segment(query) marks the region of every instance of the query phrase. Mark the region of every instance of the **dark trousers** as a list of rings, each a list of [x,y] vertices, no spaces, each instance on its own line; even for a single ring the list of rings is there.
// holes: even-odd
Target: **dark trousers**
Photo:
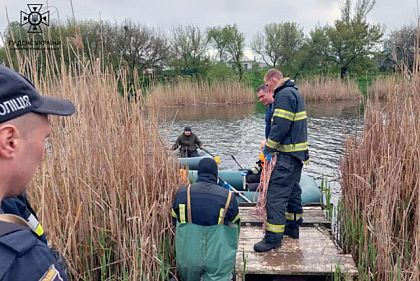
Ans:
[[[180,150],[180,157],[182,158],[193,157],[197,157],[199,156],[197,150],[192,151],[184,150]]]
[[[257,175],[251,174],[246,176],[247,188],[250,191],[256,191],[258,187],[260,180],[261,174],[255,174]]]
[[[303,212],[301,198],[302,191],[299,184],[303,165],[300,160],[288,154],[280,153],[278,156],[276,164],[272,172],[267,192],[266,213],[267,211],[267,223],[273,225],[280,229],[285,226],[288,227],[298,227],[302,221],[301,215]],[[266,231],[266,238],[281,239],[283,236],[283,231],[278,231],[274,232]],[[287,211],[288,218],[286,221],[286,211]],[[299,217],[295,217],[297,213]]]
[[[246,182],[249,183],[258,183],[260,182],[261,174],[250,174],[252,175],[247,175],[246,178]]]

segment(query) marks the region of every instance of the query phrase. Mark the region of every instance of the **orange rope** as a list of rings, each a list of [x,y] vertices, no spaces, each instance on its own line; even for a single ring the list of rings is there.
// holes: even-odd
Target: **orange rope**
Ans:
[[[260,218],[265,221],[266,219],[266,196],[270,179],[270,177],[276,163],[277,157],[278,156],[274,154],[271,161],[269,162],[266,161],[264,166],[263,167],[260,179],[260,182],[257,189],[257,192],[259,192],[259,197],[256,206],[255,210],[253,210],[253,213]]]

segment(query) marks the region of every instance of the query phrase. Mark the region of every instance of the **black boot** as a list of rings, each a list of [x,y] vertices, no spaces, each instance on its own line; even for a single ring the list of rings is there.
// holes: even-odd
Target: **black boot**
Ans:
[[[254,245],[254,251],[257,252],[266,252],[271,250],[274,249],[281,247],[281,240],[277,242],[273,243],[269,242],[264,238],[263,240],[255,244]]]
[[[271,232],[267,231],[266,230],[265,236],[261,241],[255,244],[254,245],[254,251],[259,252],[265,252],[281,247],[281,243],[283,236],[283,234],[275,234]]]
[[[299,228],[295,227],[296,228],[289,227],[288,229],[287,225],[284,232],[284,235],[286,235],[293,239],[299,239]]]

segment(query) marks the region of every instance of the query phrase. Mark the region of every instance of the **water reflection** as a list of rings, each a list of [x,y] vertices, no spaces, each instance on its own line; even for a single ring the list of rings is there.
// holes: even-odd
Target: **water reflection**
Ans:
[[[212,119],[230,121],[228,120],[240,119],[244,118],[249,115],[255,113],[257,105],[255,104],[245,104],[243,105],[215,106],[200,106],[182,107],[164,108],[162,112],[159,113],[161,118],[166,121],[175,119],[181,121],[195,121],[208,120]]]
[[[264,108],[260,103],[235,106],[216,106],[181,108],[166,108],[160,112],[160,131],[162,138],[168,142],[168,147],[175,141],[178,135],[182,133],[184,126],[189,125],[202,141],[208,150],[221,157],[222,161],[220,169],[237,169],[238,165],[232,160],[232,154],[242,166],[252,167],[257,160],[260,140],[264,139]],[[306,104],[308,116],[308,125],[310,148],[311,164],[304,168],[308,174],[318,177],[325,175],[332,179],[336,179],[338,175],[337,167],[342,156],[344,139],[347,134],[353,134],[362,129],[361,107],[359,103],[354,101],[340,101],[327,103],[311,102]]]

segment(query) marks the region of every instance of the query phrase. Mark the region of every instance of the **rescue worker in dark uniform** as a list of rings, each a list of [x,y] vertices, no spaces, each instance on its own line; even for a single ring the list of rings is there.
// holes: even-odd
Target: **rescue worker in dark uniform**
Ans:
[[[73,114],[75,110],[74,106],[70,101],[40,95],[30,81],[16,72],[0,65],[0,206],[4,199],[6,208],[17,208],[15,213],[19,213],[24,209],[18,210],[25,204],[20,196],[25,193],[37,167],[43,158],[45,149],[44,142],[50,133],[49,123],[47,115],[60,115],[64,116]],[[21,217],[13,214],[7,214],[0,208],[0,281],[11,280],[15,281],[48,280],[68,280],[60,263],[49,248],[42,237],[40,227],[31,227],[31,220],[27,221]],[[18,201],[7,201],[7,198],[14,198]]]
[[[172,147],[171,150],[175,150],[179,147],[180,147],[179,152],[180,150],[180,157],[198,157],[197,147],[198,148],[202,149],[203,145],[202,143],[199,139],[194,133],[192,133],[191,127],[187,126],[186,126],[183,133],[177,138],[175,143]]]
[[[292,80],[283,77],[282,73],[275,69],[270,69],[266,74],[264,79],[270,91],[274,92],[273,114],[270,132],[264,150],[266,161],[270,161],[273,153],[277,153],[277,161],[271,175],[267,193],[266,211],[267,215],[267,220],[265,224],[266,230],[264,239],[254,245],[254,250],[258,252],[268,251],[272,249],[280,247],[284,234],[296,239],[299,239],[299,227],[302,223],[302,218],[303,210],[301,200],[301,195],[302,191],[299,185],[303,164],[309,160],[307,136],[307,124],[305,107],[303,98],[295,86]]]
[[[227,190],[217,185],[218,168],[214,158],[204,158],[199,162],[197,182],[186,187],[181,187],[174,198],[172,213],[173,222],[176,227],[176,263],[182,281],[199,281],[201,277],[205,281],[217,280],[222,281],[230,281],[234,267],[239,235],[239,215],[238,205],[235,196]]]

